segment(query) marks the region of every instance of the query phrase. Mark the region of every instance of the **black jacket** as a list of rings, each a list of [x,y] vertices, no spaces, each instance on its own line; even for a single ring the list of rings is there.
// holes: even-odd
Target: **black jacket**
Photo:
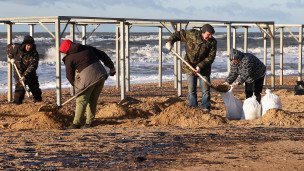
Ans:
[[[25,51],[25,44],[20,44],[14,43],[16,44],[9,44],[7,47],[7,51],[8,57],[15,60],[15,63],[21,75],[27,78],[35,77],[37,75],[36,72],[39,62],[39,55],[36,49],[36,47],[34,43],[33,46],[30,52]],[[14,74],[17,75],[17,73]]]

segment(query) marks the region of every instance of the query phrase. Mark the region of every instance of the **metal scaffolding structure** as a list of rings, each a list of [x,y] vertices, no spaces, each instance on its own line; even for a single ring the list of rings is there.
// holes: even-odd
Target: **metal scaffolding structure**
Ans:
[[[39,25],[55,39],[55,48],[58,49],[62,38],[68,26],[70,26],[70,36],[73,42],[75,39],[75,27],[80,26],[82,27],[82,44],[86,44],[86,40],[93,34],[100,25],[109,24],[115,26],[116,40],[116,71],[117,75],[116,80],[116,87],[120,88],[121,96],[121,100],[126,99],[126,92],[130,91],[130,63],[129,40],[129,32],[132,27],[153,27],[158,28],[159,36],[159,66],[158,70],[159,78],[159,86],[162,86],[162,51],[163,29],[165,29],[169,32],[173,33],[182,29],[193,28],[199,28],[204,24],[208,23],[216,27],[221,27],[227,29],[227,69],[230,70],[230,63],[229,58],[231,47],[235,47],[235,37],[237,28],[244,28],[244,51],[247,52],[247,48],[248,28],[258,28],[263,33],[266,40],[266,37],[270,39],[271,88],[275,88],[275,35],[276,29],[281,28],[281,32],[286,27],[300,27],[299,38],[298,38],[290,32],[299,42],[299,63],[298,67],[299,75],[299,79],[301,79],[302,73],[302,35],[303,25],[275,25],[275,23],[271,21],[227,21],[205,20],[169,20],[147,19],[125,18],[111,18],[93,17],[71,16],[52,16],[48,17],[28,17],[6,18],[0,18],[0,24],[7,26],[7,44],[12,43],[12,39],[13,25],[29,25],[30,29],[30,35],[34,35],[34,26]],[[59,107],[61,104],[61,59],[59,49],[56,54],[56,102]],[[177,88],[177,95],[181,97],[182,89],[182,83],[181,62],[178,58],[174,58],[174,87]],[[12,65],[8,62],[8,94],[7,92],[8,101],[12,101]],[[280,54],[282,61],[280,68],[281,72],[280,77],[282,80],[281,84],[283,84],[283,50]],[[178,54],[182,55],[181,43],[177,42],[174,47]],[[264,62],[267,63],[267,50],[266,41],[264,43]],[[90,34],[87,34],[87,26],[92,25],[96,26]],[[53,30],[51,30],[46,26],[53,26]],[[231,30],[233,30],[232,41],[231,38]]]

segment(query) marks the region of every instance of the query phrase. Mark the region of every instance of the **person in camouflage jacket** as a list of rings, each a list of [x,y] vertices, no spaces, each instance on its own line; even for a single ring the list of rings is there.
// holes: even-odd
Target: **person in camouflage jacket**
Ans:
[[[27,35],[26,37],[25,35],[23,42],[20,44],[15,43],[13,44],[9,44],[7,47],[7,51],[8,59],[9,57],[11,63],[16,66],[21,76],[21,78],[20,79],[14,67],[15,88],[14,99],[14,103],[18,104],[22,104],[25,94],[25,89],[22,85],[21,81],[24,81],[25,84],[29,86],[29,89],[33,95],[34,99],[34,102],[38,102],[42,101],[42,97],[41,96],[42,92],[40,88],[39,89],[39,84],[38,77],[36,71],[38,67],[39,57],[34,40],[31,36]]]
[[[184,64],[183,67],[183,72],[187,74],[188,92],[188,98],[189,106],[194,107],[198,107],[197,96],[197,89],[196,91],[198,77],[196,73],[200,73],[204,78],[210,82],[211,68],[212,64],[215,60],[217,48],[217,43],[216,39],[212,36],[215,32],[214,28],[209,24],[204,24],[200,30],[193,29],[185,31],[185,30],[178,31],[171,35],[167,41],[166,45],[171,50],[172,46],[176,41],[180,41],[185,42],[186,54],[184,58],[192,67],[196,69],[195,73]],[[198,79],[200,80],[200,85],[202,92],[202,107],[204,112],[209,112],[211,107],[210,98],[210,88],[202,79]]]
[[[233,86],[245,84],[245,90],[246,98],[252,97],[253,93],[254,93],[256,97],[258,102],[260,102],[261,98],[261,93],[263,88],[263,84],[266,71],[266,67],[257,57],[252,54],[248,53],[243,53],[239,50],[233,49],[230,57],[231,65],[230,73],[226,79],[226,84],[232,84]]]

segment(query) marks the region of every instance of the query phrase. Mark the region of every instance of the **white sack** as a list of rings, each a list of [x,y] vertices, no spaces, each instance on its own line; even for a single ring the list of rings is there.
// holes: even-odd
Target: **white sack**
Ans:
[[[281,109],[282,107],[281,101],[279,97],[276,95],[272,93],[270,89],[266,89],[266,94],[263,98],[262,96],[261,102],[262,106],[262,116],[268,111],[266,110],[273,109]]]
[[[259,118],[261,115],[261,106],[257,100],[256,101],[256,96],[254,95],[251,97],[246,99],[243,104],[244,118],[246,120],[251,120]]]
[[[243,111],[242,105],[243,105],[241,101],[235,98],[232,91],[233,88],[231,88],[228,92],[224,93],[221,93],[221,96],[225,104],[227,112],[226,117],[231,120],[238,120],[242,118],[244,116]]]

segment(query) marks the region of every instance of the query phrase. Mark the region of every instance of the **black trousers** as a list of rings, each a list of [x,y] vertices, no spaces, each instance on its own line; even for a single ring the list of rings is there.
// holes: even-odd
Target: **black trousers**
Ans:
[[[40,88],[38,87],[40,86],[39,83],[38,78],[37,76],[33,76],[29,78],[28,77],[25,81],[25,84],[28,85],[29,89],[31,92],[33,96],[35,101],[41,101],[42,99],[42,92]],[[25,94],[25,90],[20,81],[18,76],[14,76],[16,84],[15,85],[15,91],[14,98],[14,102],[20,104],[23,102]]]
[[[253,92],[256,97],[257,100],[260,104],[261,98],[261,93],[263,88],[264,76],[260,78],[251,83],[245,83],[245,89],[246,99],[252,97],[253,94]]]

